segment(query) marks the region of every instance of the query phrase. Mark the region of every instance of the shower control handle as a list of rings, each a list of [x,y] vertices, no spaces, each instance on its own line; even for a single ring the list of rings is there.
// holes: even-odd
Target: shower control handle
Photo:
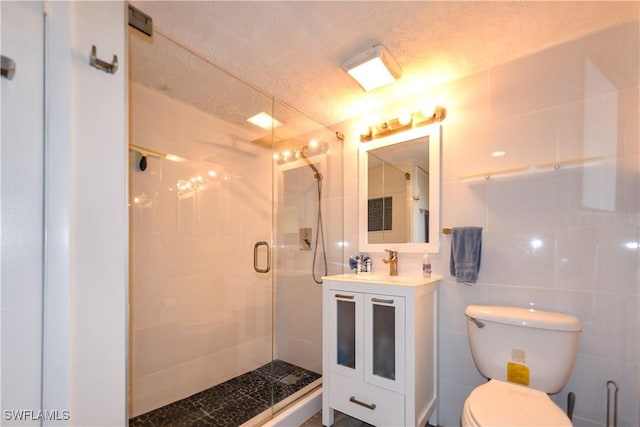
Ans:
[[[271,268],[271,253],[269,243],[265,241],[260,241],[255,243],[253,253],[253,262],[254,270],[259,273],[268,273]],[[258,248],[261,246],[265,246],[267,250],[267,264],[265,268],[258,268]]]

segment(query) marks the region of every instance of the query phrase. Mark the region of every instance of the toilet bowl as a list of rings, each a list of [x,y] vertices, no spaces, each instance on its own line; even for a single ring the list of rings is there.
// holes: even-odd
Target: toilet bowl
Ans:
[[[518,427],[522,426],[539,427],[571,427],[572,423],[565,413],[554,403],[546,393],[519,385],[496,380],[490,381],[474,389],[465,402],[461,416],[461,427]]]
[[[515,307],[470,305],[466,308],[467,328],[471,352],[478,371],[490,381],[475,388],[466,400],[460,418],[461,427],[551,427],[572,426],[571,420],[551,399],[547,393],[557,393],[566,385],[574,365],[578,347],[578,338],[582,328],[580,320],[568,314],[540,311]]]

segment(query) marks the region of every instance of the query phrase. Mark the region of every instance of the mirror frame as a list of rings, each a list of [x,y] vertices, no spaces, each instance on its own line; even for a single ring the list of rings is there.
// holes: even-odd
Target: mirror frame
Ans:
[[[407,253],[422,253],[426,251],[430,253],[438,253],[440,248],[440,222],[441,158],[442,128],[440,123],[436,123],[410,129],[402,132],[370,141],[359,145],[359,181],[358,186],[359,212],[358,216],[359,250],[363,252],[382,252],[386,249]],[[368,193],[368,152],[374,149],[388,146],[423,137],[429,136],[429,176],[438,178],[429,180],[429,205],[430,209],[429,228],[430,241],[426,243],[405,243],[373,244],[368,243],[367,218],[368,211],[367,207]]]

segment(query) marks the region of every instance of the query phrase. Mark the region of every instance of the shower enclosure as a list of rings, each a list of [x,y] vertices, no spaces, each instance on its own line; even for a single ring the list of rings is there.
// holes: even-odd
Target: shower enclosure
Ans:
[[[314,257],[317,277],[324,275],[324,255],[329,274],[342,273],[342,144],[333,132],[227,73],[157,29],[152,38],[130,30],[130,293],[129,394],[130,424],[219,425],[258,424],[321,383],[321,286],[313,281]],[[318,213],[321,207],[324,235],[318,235]],[[320,199],[316,174],[322,175],[322,191]],[[247,120],[252,117],[264,120],[252,123]]]

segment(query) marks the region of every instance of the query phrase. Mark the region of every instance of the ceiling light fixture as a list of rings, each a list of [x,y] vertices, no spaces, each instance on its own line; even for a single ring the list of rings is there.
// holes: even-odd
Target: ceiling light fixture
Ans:
[[[388,136],[392,134],[418,127],[440,122],[446,118],[446,109],[440,106],[436,106],[432,114],[425,115],[425,111],[416,112],[408,114],[401,114],[399,118],[395,118],[370,126],[366,129],[366,133],[360,135],[360,141],[364,143],[377,138]]]
[[[298,144],[294,146],[287,146],[290,148],[282,148],[283,152],[274,152],[272,156],[275,162],[280,165],[304,159],[309,159],[315,156],[327,153],[329,150],[329,145],[325,142],[311,139],[306,145],[302,146],[302,142],[298,142]]]
[[[264,112],[261,112],[247,119],[247,121],[263,129],[268,130],[275,129],[283,124],[277,120],[270,115]]]
[[[357,55],[343,63],[343,67],[361,86],[367,92],[368,92],[391,83],[401,76],[401,71],[400,67],[390,53],[381,45],[377,45]]]

